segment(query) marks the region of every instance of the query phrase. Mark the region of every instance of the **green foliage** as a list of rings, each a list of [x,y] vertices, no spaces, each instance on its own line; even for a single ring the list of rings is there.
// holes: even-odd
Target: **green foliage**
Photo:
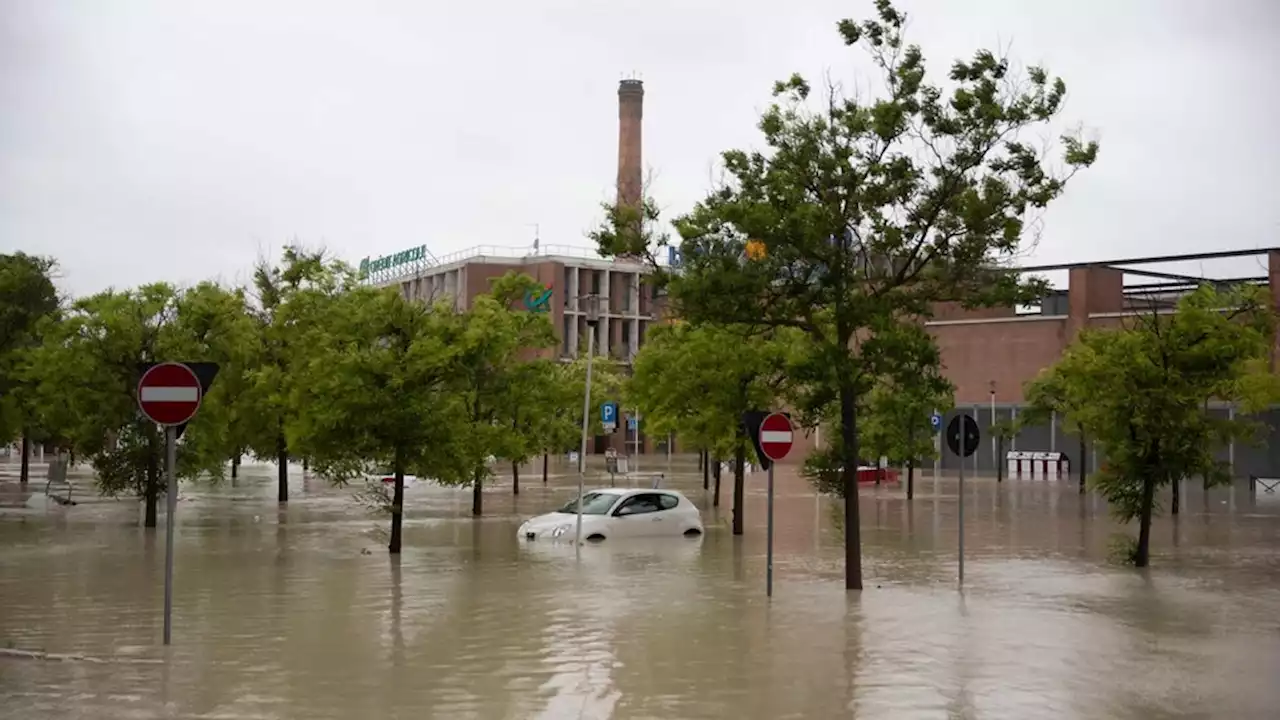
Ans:
[[[1006,60],[984,50],[952,65],[947,90],[928,81],[922,49],[904,41],[905,16],[887,0],[878,0],[876,18],[837,24],[844,43],[864,49],[880,72],[884,90],[879,98],[842,96],[837,90],[811,104],[809,83],[798,74],[774,86],[775,102],[760,119],[766,150],[732,150],[722,154],[728,181],[676,222],[683,264],[679,272],[662,275],[678,314],[690,322],[800,329],[810,337],[813,392],[839,402],[845,488],[855,488],[853,467],[858,456],[856,414],[859,399],[900,365],[900,325],[929,317],[936,302],[953,301],[967,307],[1024,302],[1045,292],[1042,282],[1025,282],[1002,268],[1019,253],[1028,218],[1061,194],[1070,175],[1096,160],[1098,145],[1063,136],[1063,166],[1057,169],[1042,162],[1043,150],[1019,138],[1042,134],[1061,109],[1066,84],[1036,66],[1017,79]],[[603,253],[650,257],[667,239],[654,233],[644,208],[611,210],[603,227],[593,235]],[[764,244],[764,258],[746,257],[748,240]],[[861,587],[858,568],[850,568],[849,587]],[[857,543],[857,527],[850,527],[850,542]],[[856,522],[856,493],[849,511]]]
[[[23,371],[30,361],[33,348],[39,345],[43,330],[48,327],[48,321],[56,316],[60,303],[52,278],[55,264],[51,259],[18,253],[0,256],[0,443],[4,443],[26,430],[39,439],[48,435],[37,426],[38,406],[34,405],[36,387],[24,378]]]
[[[1057,364],[1033,382],[1026,393],[1038,413],[1057,412],[1070,424],[1079,427],[1098,443],[1107,461],[1091,479],[1091,484],[1105,496],[1119,520],[1141,519],[1142,531],[1137,552],[1140,564],[1146,564],[1149,520],[1156,509],[1155,490],[1188,474],[1204,476],[1209,484],[1229,481],[1228,464],[1214,459],[1216,449],[1233,440],[1246,441],[1256,439],[1258,424],[1241,416],[1231,420],[1212,417],[1204,408],[1210,399],[1235,403],[1243,416],[1269,406],[1280,398],[1277,378],[1268,367],[1275,322],[1266,293],[1257,288],[1245,288],[1223,294],[1206,285],[1180,300],[1176,314],[1149,313],[1135,316],[1129,326],[1119,330],[1086,330]]]
[[[33,352],[26,375],[37,388],[38,423],[49,430],[66,447],[93,465],[101,492],[108,494],[135,492],[147,495],[150,503],[161,488],[158,474],[163,463],[161,439],[157,431],[137,410],[136,389],[143,363],[173,360],[218,362],[230,368],[232,377],[250,361],[257,340],[240,294],[206,283],[183,294],[168,284],[150,284],[131,291],[109,291],[74,302],[60,322],[48,325],[42,345]],[[204,475],[221,476],[228,453],[227,419],[232,414],[233,390],[215,384],[194,421],[188,427],[179,446],[177,474],[184,479]]]
[[[751,444],[741,431],[741,416],[749,410],[776,408],[783,389],[789,352],[797,338],[788,330],[752,337],[745,328],[677,323],[652,328],[634,361],[634,373],[627,386],[627,395],[640,409],[651,435],[674,433],[686,444],[711,451],[714,457],[731,457],[739,447],[750,448]]]
[[[455,452],[457,416],[462,412],[460,402],[449,386],[456,372],[461,329],[451,310],[408,301],[397,290],[361,287],[333,296],[324,289],[297,290],[280,318],[324,316],[325,321],[307,325],[303,332],[292,337],[294,357],[284,389],[287,436],[289,448],[312,459],[314,470],[336,482],[346,482],[374,470],[371,465],[454,483],[462,483],[468,469]]]
[[[282,450],[287,454],[285,426],[295,419],[289,414],[294,407],[290,399],[292,362],[306,362],[301,336],[326,326],[328,305],[321,299],[332,300],[355,285],[355,274],[343,263],[329,259],[323,251],[310,251],[297,246],[285,247],[279,266],[260,262],[254,273],[251,312],[258,326],[259,346],[256,360],[240,381],[237,390],[240,411],[236,413],[232,436],[257,457],[277,461]]]

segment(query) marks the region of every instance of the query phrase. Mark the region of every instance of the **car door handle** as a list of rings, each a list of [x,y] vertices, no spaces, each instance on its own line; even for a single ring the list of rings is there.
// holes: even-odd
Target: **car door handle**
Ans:
[[[660,517],[655,517],[650,521],[654,522],[658,522],[662,521],[662,518]]]

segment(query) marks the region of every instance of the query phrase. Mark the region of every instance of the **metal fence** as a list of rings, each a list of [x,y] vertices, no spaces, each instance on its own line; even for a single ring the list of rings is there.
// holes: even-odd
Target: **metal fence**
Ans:
[[[995,474],[997,463],[1005,462],[1003,454],[1013,451],[1034,452],[1061,452],[1069,459],[1072,476],[1077,473],[1082,456],[1080,438],[1074,429],[1054,414],[1047,423],[1022,427],[1016,437],[1004,441],[1001,455],[996,457],[991,428],[995,422],[1010,422],[1023,406],[999,404],[994,407],[994,421],[991,404],[959,406],[943,415],[943,432],[952,418],[960,414],[970,414],[981,430],[982,440],[977,453],[964,460],[964,471],[982,474]],[[1280,407],[1253,418],[1260,421],[1262,428],[1254,443],[1239,442],[1217,449],[1217,458],[1233,465],[1235,477],[1242,478],[1250,476],[1280,477]],[[1105,459],[1099,449],[1087,438],[1083,456],[1088,472],[1094,472]],[[954,472],[959,469],[960,458],[949,451],[943,442],[941,464],[943,471]],[[1221,418],[1233,417],[1233,410],[1226,406],[1210,406],[1210,413]]]

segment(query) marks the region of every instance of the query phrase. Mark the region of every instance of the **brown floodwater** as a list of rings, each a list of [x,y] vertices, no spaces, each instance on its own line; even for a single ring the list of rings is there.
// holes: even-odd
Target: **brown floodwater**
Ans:
[[[237,487],[184,487],[178,511],[174,645],[161,645],[164,534],[140,528],[138,502],[85,499],[76,507],[47,506],[38,498],[0,512],[0,648],[85,656],[60,660],[23,658],[0,649],[0,718],[351,718],[546,719],[845,718],[1008,718],[1012,720],[1160,718],[1274,718],[1280,716],[1280,495],[1250,494],[1244,485],[1205,492],[1188,483],[1181,516],[1156,524],[1152,568],[1144,573],[1107,562],[1115,526],[1101,501],[1063,482],[978,480],[966,482],[966,577],[963,593],[956,584],[957,483],[923,477],[910,504],[898,488],[865,488],[861,497],[867,590],[855,595],[843,591],[840,510],[786,470],[778,475],[775,596],[765,598],[764,474],[748,479],[747,536],[735,539],[727,529],[728,509],[710,510],[697,475],[685,471],[669,482],[704,507],[708,531],[703,539],[606,543],[581,549],[519,543],[514,532],[521,518],[547,511],[573,495],[574,478],[554,477],[548,487],[527,474],[518,498],[504,481],[486,493],[484,519],[470,518],[470,491],[417,487],[408,490],[405,550],[398,560],[385,554],[385,521],[353,502],[352,491],[295,476],[291,503],[277,510],[271,467],[249,467]],[[4,477],[9,505],[16,505],[12,477]]]

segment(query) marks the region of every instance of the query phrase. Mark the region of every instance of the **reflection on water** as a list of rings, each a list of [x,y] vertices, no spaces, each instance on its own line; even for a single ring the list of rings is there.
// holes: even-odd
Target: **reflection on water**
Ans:
[[[513,532],[521,519],[564,503],[574,482],[526,483],[517,498],[501,485],[490,489],[483,520],[471,520],[469,490],[410,489],[403,557],[387,557],[383,521],[353,504],[349,492],[299,478],[288,507],[276,509],[272,468],[257,468],[234,487],[185,491],[179,506],[174,647],[160,646],[163,545],[137,525],[137,503],[121,500],[0,514],[0,646],[92,656],[63,662],[0,657],[0,716],[23,718],[655,718],[1051,718],[1274,717],[1280,691],[1280,501],[1235,488],[1184,491],[1184,515],[1156,526],[1155,567],[1147,574],[1107,564],[1108,541],[1116,530],[1100,500],[1065,483],[966,481],[966,588],[956,591],[956,484],[922,479],[909,505],[898,488],[867,488],[861,499],[868,588],[858,597],[843,592],[840,509],[780,470],[775,598],[764,599],[763,474],[749,479],[747,537],[734,539],[727,530],[728,508],[706,512],[707,536],[587,546],[520,545]],[[689,472],[670,483],[707,508],[700,477]]]

